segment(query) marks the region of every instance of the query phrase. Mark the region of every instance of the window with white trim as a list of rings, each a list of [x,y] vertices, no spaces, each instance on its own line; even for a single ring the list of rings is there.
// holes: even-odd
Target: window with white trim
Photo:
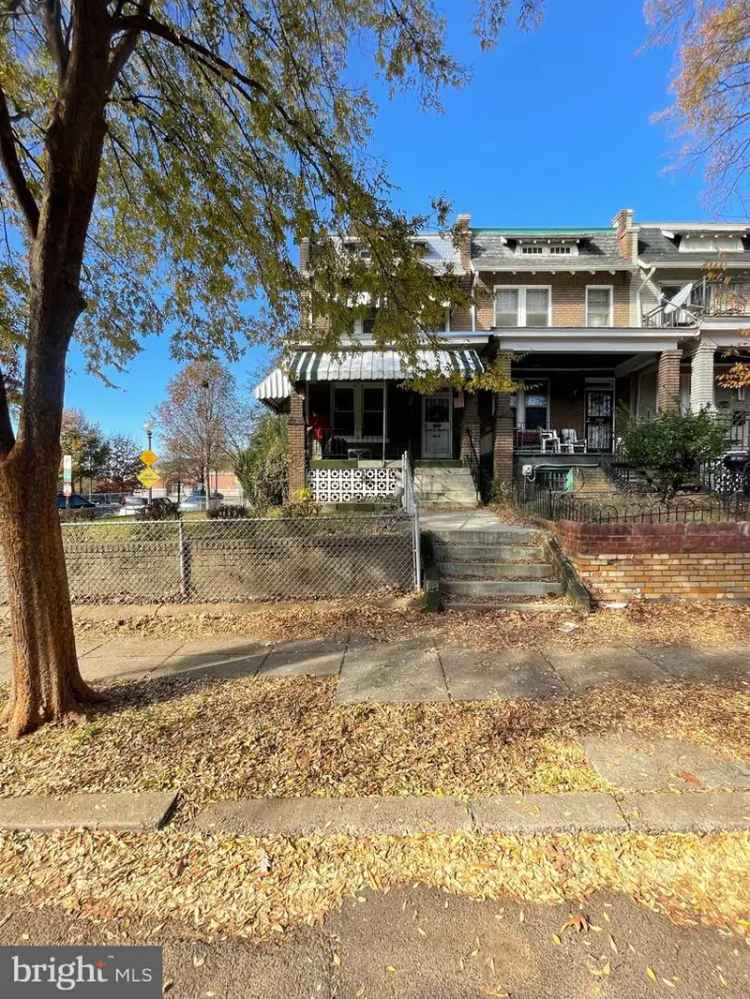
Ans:
[[[551,289],[547,286],[496,286],[495,291],[495,327],[548,327],[550,323],[551,301]]]
[[[608,327],[613,325],[613,286],[586,286],[586,326],[591,327]]]
[[[540,245],[523,245],[523,243],[520,247],[520,251],[522,255],[541,255],[543,252],[543,247]]]
[[[382,438],[385,395],[382,383],[333,383],[331,387],[331,425],[334,436],[363,440]]]

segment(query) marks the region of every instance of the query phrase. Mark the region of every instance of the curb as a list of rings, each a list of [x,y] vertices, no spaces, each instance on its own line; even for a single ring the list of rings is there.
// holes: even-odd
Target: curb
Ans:
[[[409,796],[403,797],[248,799],[215,802],[197,815],[194,826],[201,832],[255,837],[324,835],[377,836],[403,836],[468,833],[525,836],[590,833],[711,833],[750,830],[750,790],[726,791],[651,792],[615,794],[592,792],[493,796],[465,801],[454,797]],[[47,832],[79,828],[145,832],[155,831],[168,822],[178,797],[170,791],[138,794],[83,794],[57,798],[32,796],[0,799],[0,832]]]
[[[664,792],[623,794],[581,793],[511,795],[467,800],[445,797],[399,797],[256,799],[216,802],[197,815],[196,826],[203,832],[260,837],[322,835],[387,835],[400,836],[431,833],[453,834],[458,832],[493,833],[528,836],[554,834],[646,832],[651,833],[706,833],[750,829],[750,791],[718,792],[688,792],[678,793]]]

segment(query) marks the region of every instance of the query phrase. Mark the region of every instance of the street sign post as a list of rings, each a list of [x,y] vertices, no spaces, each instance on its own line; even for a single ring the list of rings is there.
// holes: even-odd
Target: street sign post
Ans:
[[[142,452],[139,456],[140,461],[145,465],[150,467],[154,465],[157,461],[158,457],[152,450],[148,449]]]
[[[68,454],[63,456],[63,493],[67,500],[72,494],[72,456]]]

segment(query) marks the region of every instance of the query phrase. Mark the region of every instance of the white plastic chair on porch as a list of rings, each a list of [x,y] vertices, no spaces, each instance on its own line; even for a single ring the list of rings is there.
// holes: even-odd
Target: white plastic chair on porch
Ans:
[[[561,430],[561,437],[560,448],[563,453],[575,454],[577,450],[581,453],[587,453],[587,441],[584,439],[579,441],[576,429],[570,428]]]
[[[541,453],[547,453],[548,449],[553,453],[559,454],[561,450],[561,443],[556,430],[539,430],[540,439]]]

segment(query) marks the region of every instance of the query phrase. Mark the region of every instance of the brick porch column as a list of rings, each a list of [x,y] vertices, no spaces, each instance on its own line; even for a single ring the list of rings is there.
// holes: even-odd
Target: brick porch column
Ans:
[[[657,412],[678,409],[680,404],[680,363],[682,355],[682,350],[671,350],[660,353],[657,376],[657,395],[656,404]]]
[[[290,413],[288,419],[288,499],[293,497],[294,493],[306,487],[306,442],[305,417],[304,413],[305,391],[305,383],[298,383],[293,386],[293,390],[290,400]]]
[[[711,410],[715,410],[715,388],[714,357],[716,348],[713,343],[700,342],[692,358],[691,369],[690,404],[691,411],[696,412],[707,408]]]
[[[478,459],[480,455],[480,425],[478,399],[476,393],[464,393],[464,399],[463,418],[460,451],[460,456],[463,462],[472,461],[472,454],[475,453]],[[471,443],[475,447],[472,453]]]
[[[513,476],[513,419],[510,394],[506,393],[498,393],[495,397],[495,412],[493,458],[493,477],[496,484],[511,484]]]

